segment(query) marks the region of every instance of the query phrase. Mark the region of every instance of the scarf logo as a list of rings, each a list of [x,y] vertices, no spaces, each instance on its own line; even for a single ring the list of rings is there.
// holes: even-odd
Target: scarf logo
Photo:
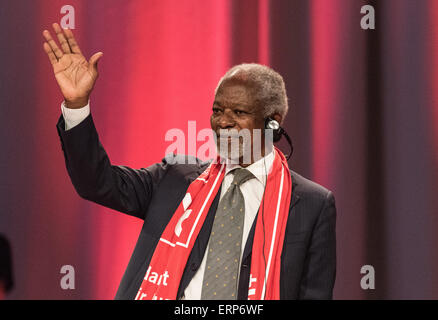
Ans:
[[[179,237],[182,231],[182,226],[181,226],[184,220],[186,220],[190,215],[192,211],[191,209],[188,210],[184,212],[184,213],[178,221],[175,227],[175,229],[174,231],[176,236]]]
[[[251,273],[250,275],[249,285],[248,296],[248,300],[252,299],[251,298],[251,296],[255,296],[256,294],[256,288],[257,278],[253,278]],[[255,283],[254,287],[253,284],[253,283]]]
[[[169,275],[169,274],[167,270],[164,271],[164,273],[160,274],[156,272],[152,272],[152,266],[149,266],[145,275],[144,280],[158,286],[162,285],[163,286],[167,286],[168,284],[167,279],[168,281]],[[137,294],[135,298],[135,300],[141,300],[145,299],[148,295],[148,294],[144,292],[143,293],[141,288]],[[158,300],[158,298],[155,294],[152,298],[152,300]],[[159,300],[163,300],[163,298],[159,298]]]

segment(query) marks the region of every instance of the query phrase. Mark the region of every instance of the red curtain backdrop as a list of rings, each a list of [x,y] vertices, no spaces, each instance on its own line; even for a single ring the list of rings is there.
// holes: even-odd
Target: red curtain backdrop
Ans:
[[[75,8],[75,36],[87,57],[100,50],[105,53],[99,65],[100,76],[91,99],[91,110],[102,142],[113,164],[141,168],[160,161],[170,143],[164,139],[167,130],[177,128],[188,134],[188,121],[196,121],[196,132],[208,127],[215,86],[227,69],[238,63],[255,62],[269,65],[284,75],[290,102],[290,111],[284,125],[294,141],[295,151],[290,164],[292,169],[332,190],[335,194],[338,211],[337,230],[338,269],[334,297],[338,299],[401,299],[438,298],[438,127],[438,1],[293,0],[129,0],[73,0],[68,3]],[[8,237],[12,245],[16,285],[9,299],[112,299],[134,248],[142,221],[85,201],[77,195],[68,177],[56,128],[62,98],[43,48],[41,32],[62,19],[61,9],[67,2],[58,0],[3,1],[0,7],[0,170],[0,232]],[[376,10],[376,30],[361,30],[361,6],[371,4]],[[364,291],[360,285],[362,265],[373,265],[376,275],[376,289]],[[63,290],[60,285],[62,265],[72,265],[75,270],[75,290]],[[288,152],[287,145],[281,142],[279,146]],[[186,141],[186,153],[197,151],[189,149]]]

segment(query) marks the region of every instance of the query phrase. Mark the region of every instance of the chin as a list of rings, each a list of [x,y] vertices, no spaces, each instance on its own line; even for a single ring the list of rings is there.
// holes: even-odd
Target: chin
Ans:
[[[229,145],[228,144],[228,148],[220,148],[219,144],[217,147],[217,152],[221,159],[227,160],[233,164],[238,164],[242,163],[247,164],[251,164],[251,148],[249,148],[248,152],[250,153],[246,154],[244,145],[240,144],[238,148],[233,148]]]

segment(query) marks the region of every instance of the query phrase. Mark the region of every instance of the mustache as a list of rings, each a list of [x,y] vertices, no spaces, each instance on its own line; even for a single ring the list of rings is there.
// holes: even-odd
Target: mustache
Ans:
[[[221,129],[215,132],[215,133],[218,139],[225,139],[232,138],[230,139],[242,137],[242,133],[235,129],[229,129],[231,130],[225,129]]]

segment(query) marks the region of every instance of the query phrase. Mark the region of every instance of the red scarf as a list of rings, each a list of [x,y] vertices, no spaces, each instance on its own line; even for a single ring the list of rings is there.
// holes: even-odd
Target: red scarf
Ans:
[[[213,162],[198,178],[191,183],[184,198],[166,227],[155,250],[135,300],[153,300],[176,299],[180,281],[193,246],[224,177],[225,169],[225,163]],[[278,300],[280,296],[280,278],[281,256],[291,196],[292,181],[287,162],[282,152],[275,148],[275,156],[271,171],[268,176],[265,192],[258,214],[252,250],[251,272],[248,293],[248,299],[252,300],[273,299]]]

